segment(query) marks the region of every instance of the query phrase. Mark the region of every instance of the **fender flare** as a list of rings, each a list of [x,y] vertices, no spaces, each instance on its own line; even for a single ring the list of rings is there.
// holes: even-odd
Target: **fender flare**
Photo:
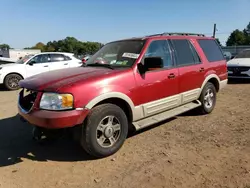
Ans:
[[[220,78],[215,74],[211,74],[207,76],[203,82],[201,87],[200,94],[198,95],[200,95],[207,82],[211,79],[214,78],[218,81],[219,87],[220,90]]]
[[[91,109],[97,104],[102,101],[106,99],[113,98],[118,98],[123,100],[128,103],[134,115],[134,107],[135,107],[133,102],[126,94],[119,92],[107,92],[109,93],[105,93],[98,96],[93,99],[87,103],[88,104],[84,106],[86,107],[84,108]]]

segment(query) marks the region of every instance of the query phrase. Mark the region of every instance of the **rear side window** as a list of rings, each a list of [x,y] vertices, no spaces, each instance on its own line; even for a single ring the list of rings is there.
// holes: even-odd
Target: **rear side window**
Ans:
[[[221,49],[218,44],[217,44],[215,40],[207,39],[198,39],[198,42],[204,53],[209,62],[212,62],[224,60],[224,57]]]
[[[196,51],[192,45],[188,40],[184,39],[177,39],[175,40],[171,40],[176,53],[177,59],[177,66],[185,66],[192,65],[200,63],[200,59]]]
[[[65,61],[65,56],[61,54],[50,54],[51,60],[51,62],[58,62]]]

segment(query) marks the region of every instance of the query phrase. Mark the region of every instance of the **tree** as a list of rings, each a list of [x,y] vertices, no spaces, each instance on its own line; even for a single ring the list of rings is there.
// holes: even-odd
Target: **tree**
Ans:
[[[99,50],[103,45],[103,44],[96,42],[89,42],[91,41],[84,42],[80,41],[73,37],[72,37],[69,36],[64,39],[56,41],[49,41],[46,45],[40,42],[38,43],[34,46],[30,48],[25,48],[28,49],[41,49],[41,51],[50,52],[68,52],[73,53],[77,55],[92,54]]]
[[[0,49],[7,50],[5,49],[10,49],[10,46],[7,44],[0,44]]]
[[[249,23],[245,29],[243,31],[246,39],[245,44],[246,45],[250,45],[250,21]]]
[[[221,46],[222,46],[222,45],[218,38],[216,38],[217,43]]]
[[[35,49],[39,49],[43,52],[45,49],[45,44],[41,43],[43,42],[39,42],[33,47],[31,48]]]
[[[226,43],[227,46],[240,45],[244,45],[247,43],[247,39],[246,36],[243,31],[241,31],[237,29],[233,31],[230,35]]]

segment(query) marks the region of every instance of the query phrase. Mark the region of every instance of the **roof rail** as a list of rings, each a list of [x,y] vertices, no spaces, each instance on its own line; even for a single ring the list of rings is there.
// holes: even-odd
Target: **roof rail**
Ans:
[[[176,35],[181,36],[179,35],[184,36],[200,36],[205,37],[205,35],[204,34],[192,33],[185,33],[171,32],[173,33],[169,32],[171,33],[167,32],[166,32],[159,34],[155,34],[146,36],[146,37],[161,36],[167,36],[165,35],[169,36]]]

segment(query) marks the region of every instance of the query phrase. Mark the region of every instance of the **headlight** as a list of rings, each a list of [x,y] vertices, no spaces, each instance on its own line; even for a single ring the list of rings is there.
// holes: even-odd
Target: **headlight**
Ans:
[[[40,107],[41,109],[50,110],[62,110],[73,109],[73,96],[70,94],[66,94],[48,93],[43,93],[40,103]]]

